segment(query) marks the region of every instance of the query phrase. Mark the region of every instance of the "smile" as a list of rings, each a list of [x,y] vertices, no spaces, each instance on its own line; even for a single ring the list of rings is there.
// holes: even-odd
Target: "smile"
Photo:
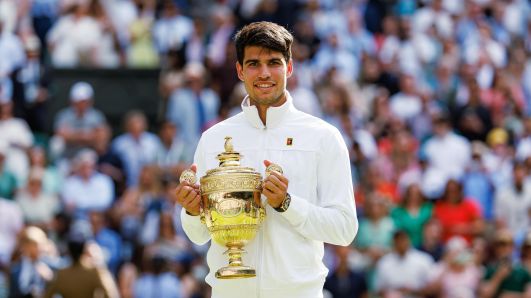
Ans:
[[[260,84],[255,84],[255,87],[262,88],[270,88],[276,85],[272,83],[258,83]]]

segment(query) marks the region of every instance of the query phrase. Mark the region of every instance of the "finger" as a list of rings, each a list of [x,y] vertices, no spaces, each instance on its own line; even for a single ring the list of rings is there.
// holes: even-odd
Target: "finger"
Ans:
[[[270,176],[268,176],[268,178],[270,177],[273,176],[280,180],[283,183],[287,185],[289,182],[289,180],[282,174],[276,171],[271,171],[271,172]]]
[[[201,200],[201,196],[198,194],[194,195],[196,196],[192,196],[189,198],[187,198],[187,200],[185,204],[182,206],[186,206],[186,208],[190,208],[193,209],[197,208],[200,204]]]
[[[262,192],[262,193],[266,198],[270,199],[276,197],[276,196],[271,190],[263,188],[265,189]]]
[[[272,164],[272,162],[268,160],[264,160],[263,162],[266,168],[270,165]]]
[[[273,184],[279,188],[285,190],[287,189],[287,184],[286,184],[279,179],[278,177],[274,176],[268,176],[265,181],[266,183],[269,182]]]
[[[273,194],[277,194],[285,192],[284,191],[284,190],[275,184],[268,181],[264,185],[264,189],[271,191]]]
[[[191,203],[190,201],[190,206],[194,208],[199,207],[201,204],[201,195],[198,194],[192,201]]]
[[[195,197],[199,195],[199,193],[192,189],[183,199],[183,204],[189,204]]]
[[[178,188],[180,187],[180,191],[177,192],[177,200],[179,203],[183,203],[184,202],[186,197],[190,194],[190,192],[194,191],[193,187],[192,187],[188,185],[180,185]]]

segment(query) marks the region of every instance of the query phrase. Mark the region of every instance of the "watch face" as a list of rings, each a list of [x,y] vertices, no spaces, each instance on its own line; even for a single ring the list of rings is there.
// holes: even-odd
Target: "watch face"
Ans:
[[[290,204],[291,198],[289,194],[287,194],[285,199],[282,205],[282,208],[284,211],[287,210]]]
[[[278,208],[275,208],[275,210],[279,212],[283,212],[287,210],[290,204],[291,198],[289,194],[287,194],[286,197],[282,203]]]

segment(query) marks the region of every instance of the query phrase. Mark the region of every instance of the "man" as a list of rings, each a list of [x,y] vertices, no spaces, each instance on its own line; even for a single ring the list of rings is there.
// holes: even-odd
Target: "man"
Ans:
[[[124,164],[124,168],[126,176],[126,187],[133,187],[138,185],[140,174],[143,167],[156,162],[158,148],[160,141],[156,135],[148,131],[148,121],[144,113],[139,110],[130,110],[124,117],[125,132],[115,138],[111,144],[111,150],[120,156]]]
[[[514,251],[514,236],[509,229],[504,228],[496,230],[492,244],[494,254],[492,259],[487,266],[484,273],[483,279],[479,286],[478,293],[480,297],[531,297],[531,274],[520,264],[513,263],[512,259],[512,255]]]
[[[77,82],[71,87],[69,96],[70,98],[70,107],[64,109],[59,112],[55,118],[54,129],[55,135],[51,145],[53,147],[57,147],[55,154],[68,158],[72,158],[77,152],[83,148],[91,146],[95,136],[95,131],[98,127],[103,126],[106,122],[105,116],[98,110],[93,107],[94,89],[88,82]],[[64,143],[64,148],[60,144]],[[64,152],[60,150],[64,149]]]
[[[220,100],[217,94],[205,85],[206,68],[200,63],[188,63],[184,69],[184,77],[186,82],[186,86],[175,90],[171,95],[168,104],[167,115],[167,119],[176,125],[183,138],[183,140],[191,144],[196,145],[201,134],[212,122],[216,121],[217,114],[220,104]]]
[[[299,111],[293,105],[293,100],[286,89],[286,81],[293,71],[291,56],[292,35],[283,27],[269,22],[257,22],[247,26],[237,33],[235,40],[238,60],[236,66],[239,79],[243,81],[248,94],[241,104],[243,112],[213,126],[202,135],[195,154],[195,164],[191,168],[200,178],[207,170],[219,166],[215,156],[223,150],[225,136],[232,136],[234,148],[243,154],[242,164],[262,171],[273,162],[281,166],[284,174],[275,171],[263,181],[263,196],[267,201],[266,208],[267,216],[258,233],[257,237],[246,246],[247,254],[243,256],[244,263],[256,269],[256,278],[228,280],[215,279],[214,272],[219,268],[226,265],[227,259],[223,253],[226,249],[212,242],[206,258],[211,271],[205,279],[212,287],[212,298],[235,297],[269,297],[314,298],[323,296],[323,286],[328,271],[322,262],[324,242],[344,246],[351,243],[357,231],[358,224],[356,214],[348,151],[339,131],[332,126],[319,119]],[[208,229],[199,221],[200,199],[199,186],[183,182],[176,188],[176,201],[183,206],[181,217],[184,231],[195,244],[203,244],[210,240]]]
[[[95,249],[97,246],[91,246],[78,236],[76,235],[69,240],[68,249],[72,261],[71,265],[58,271],[53,279],[47,286],[44,297],[49,298],[55,297],[57,294],[65,298],[101,297],[110,298],[118,297],[117,288],[110,273],[102,263],[103,255]]]
[[[10,297],[41,297],[44,293],[46,283],[52,279],[53,273],[51,269],[41,258],[41,253],[48,240],[46,235],[43,230],[34,226],[29,226],[23,230],[20,240],[21,259],[12,266],[10,274]]]
[[[110,207],[114,199],[114,186],[110,177],[97,171],[96,167],[97,159],[97,154],[91,149],[84,149],[76,155],[74,162],[74,174],[66,178],[61,192],[61,196],[67,212],[77,218],[86,218],[87,212],[96,210],[103,211]]]
[[[0,143],[7,144],[7,151],[5,157],[5,163],[6,169],[13,173],[17,181],[17,187],[24,184],[25,181],[29,172],[29,162],[27,154],[27,150],[34,144],[34,137],[32,132],[26,121],[23,119],[14,117],[13,110],[13,102],[10,95],[0,95]]]
[[[393,236],[393,251],[380,259],[377,264],[374,278],[375,284],[374,286],[378,294],[382,297],[402,297],[406,298],[425,297],[428,283],[428,275],[433,268],[433,259],[427,254],[412,248],[409,236],[404,230],[397,230]]]

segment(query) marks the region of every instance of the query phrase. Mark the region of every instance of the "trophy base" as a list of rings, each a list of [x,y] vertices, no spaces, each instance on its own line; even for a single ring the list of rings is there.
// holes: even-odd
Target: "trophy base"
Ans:
[[[246,266],[229,266],[221,268],[215,273],[215,277],[219,279],[229,279],[248,278],[255,277],[256,275],[256,271],[250,267]]]

